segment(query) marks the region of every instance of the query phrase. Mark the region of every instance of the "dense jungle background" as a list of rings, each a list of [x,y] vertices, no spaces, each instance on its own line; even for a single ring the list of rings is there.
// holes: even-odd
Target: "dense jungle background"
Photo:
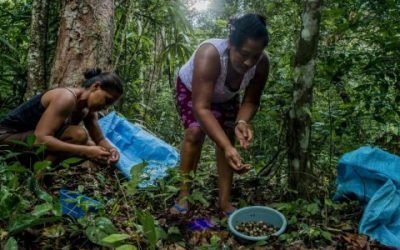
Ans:
[[[251,244],[239,241],[228,232],[226,218],[220,216],[214,205],[216,197],[216,170],[213,144],[208,140],[203,150],[199,170],[193,181],[194,190],[190,198],[191,212],[184,216],[171,216],[168,211],[178,190],[179,172],[174,169],[154,186],[138,190],[139,177],[127,181],[114,167],[102,167],[87,163],[76,166],[74,157],[55,167],[40,158],[42,149],[35,147],[32,140],[19,143],[27,149],[19,153],[0,147],[0,249],[7,249],[314,249],[385,249],[378,243],[358,234],[358,224],[362,214],[362,206],[356,201],[348,200],[337,202],[332,200],[336,187],[336,166],[341,155],[365,145],[375,145],[395,154],[400,152],[399,106],[400,94],[400,43],[400,0],[332,0],[328,1],[310,0],[198,0],[79,0],[60,1],[38,0],[0,0],[0,117],[28,98],[46,89],[58,86],[77,86],[85,68],[98,67],[117,72],[124,81],[125,93],[122,99],[112,108],[131,121],[142,125],[158,137],[179,149],[183,131],[174,103],[175,82],[178,69],[191,55],[199,43],[207,38],[227,38],[229,18],[250,12],[267,16],[270,44],[266,49],[271,61],[270,75],[262,97],[260,109],[251,124],[255,132],[254,142],[249,150],[241,152],[245,161],[254,167],[247,175],[234,176],[233,201],[239,207],[258,204],[271,206],[282,212],[288,220],[288,228],[282,236]],[[58,192],[61,187],[76,190],[101,202],[102,209],[77,220],[61,215]],[[192,218],[212,218],[216,225],[209,230],[199,231],[188,230],[186,226]],[[318,29],[310,43],[304,42],[302,35],[314,20]],[[28,155],[29,161],[22,161],[20,155]],[[309,17],[311,10],[316,19]]]

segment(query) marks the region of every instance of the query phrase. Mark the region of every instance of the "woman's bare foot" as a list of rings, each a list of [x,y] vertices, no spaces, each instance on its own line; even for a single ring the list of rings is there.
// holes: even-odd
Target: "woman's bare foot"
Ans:
[[[235,207],[229,202],[225,204],[221,204],[218,206],[221,212],[224,216],[228,216],[233,213],[236,209],[236,207]]]

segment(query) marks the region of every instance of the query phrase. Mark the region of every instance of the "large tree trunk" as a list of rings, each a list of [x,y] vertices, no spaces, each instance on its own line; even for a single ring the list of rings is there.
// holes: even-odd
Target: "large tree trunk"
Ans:
[[[32,13],[30,33],[30,44],[28,54],[28,70],[27,89],[25,94],[25,98],[28,98],[43,91],[47,88],[46,73],[46,54],[47,34],[48,16],[49,4],[48,0],[33,0],[32,5]]]
[[[82,75],[85,70],[94,67],[98,67],[104,70],[111,70],[113,39],[114,0],[67,0],[62,3],[62,13],[54,62],[52,70],[51,81],[51,86],[76,86],[80,84],[83,77]]]
[[[313,83],[315,63],[314,60],[317,49],[320,25],[320,12],[321,0],[306,0],[304,10],[302,14],[302,26],[295,59],[293,94],[293,99],[291,107],[288,114],[288,125],[287,138],[288,154],[289,176],[289,184],[290,188],[297,190],[300,197],[307,197],[309,173],[311,169],[311,151],[310,147],[311,129],[311,113],[312,101]]]

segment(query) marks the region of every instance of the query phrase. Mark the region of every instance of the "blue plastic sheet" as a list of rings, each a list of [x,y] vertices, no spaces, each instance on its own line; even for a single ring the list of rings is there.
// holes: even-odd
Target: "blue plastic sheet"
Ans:
[[[199,219],[195,219],[190,222],[187,227],[189,229],[187,230],[196,231],[200,231],[207,230],[211,229],[215,227],[215,225],[210,219],[206,218],[197,218]]]
[[[120,159],[116,165],[123,175],[130,179],[131,177],[131,168],[141,163],[145,162],[148,164],[143,171],[142,176],[140,176],[146,180],[139,184],[139,187],[145,187],[153,184],[158,179],[166,176],[168,168],[175,167],[179,159],[179,155],[176,149],[170,145],[145,130],[139,125],[131,123],[124,118],[113,112],[99,120],[99,124],[105,136],[118,150],[120,154]]]
[[[92,199],[77,192],[64,189],[60,189],[60,203],[63,216],[64,215],[68,215],[72,217],[77,219],[82,217],[86,214],[83,208],[84,207],[86,207],[88,212],[97,212],[97,210],[101,205],[102,204],[97,201]]]
[[[359,233],[367,235],[385,245],[393,247],[400,247],[400,157],[389,153],[376,147],[365,146],[343,155],[338,164],[337,189],[334,199],[339,200],[345,197],[356,197],[364,206],[364,212],[359,225]]]

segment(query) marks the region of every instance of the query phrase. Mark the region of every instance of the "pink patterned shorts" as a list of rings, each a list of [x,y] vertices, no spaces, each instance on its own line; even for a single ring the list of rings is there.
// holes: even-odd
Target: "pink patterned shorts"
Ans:
[[[176,101],[179,114],[182,122],[185,129],[190,128],[196,127],[200,127],[199,123],[195,118],[192,106],[192,94],[190,90],[184,85],[179,77],[178,77],[176,85]],[[230,100],[224,103],[211,103],[211,110],[214,116],[218,121],[222,128],[233,128],[240,104],[239,99],[239,95],[236,95]]]

